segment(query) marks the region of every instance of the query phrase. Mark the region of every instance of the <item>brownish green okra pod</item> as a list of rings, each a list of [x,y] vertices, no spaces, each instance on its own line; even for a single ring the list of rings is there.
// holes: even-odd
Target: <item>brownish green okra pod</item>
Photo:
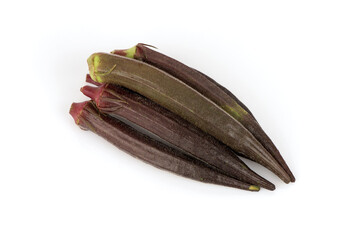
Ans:
[[[84,86],[81,90],[84,94],[94,100],[98,109],[103,113],[108,114],[116,118],[124,119],[153,134],[165,142],[187,153],[212,166],[223,173],[239,180],[271,190],[275,189],[274,185],[251,170],[241,161],[233,151],[212,137],[178,116],[150,100],[134,92],[116,85],[110,84],[105,84],[99,87]]]
[[[180,62],[159,52],[155,51],[148,47],[149,45],[140,43],[135,46],[129,49],[121,50],[115,50],[110,53],[118,55],[124,56],[145,62],[162,70],[176,77],[180,80],[188,84],[206,96],[207,90],[201,85],[209,85],[208,81],[216,85],[229,96],[238,104],[249,114],[254,117],[250,110],[234,95],[228,90],[224,87],[208,76],[203,73]],[[207,94],[210,99],[212,94]]]
[[[272,156],[245,127],[217,105],[197,91],[171,75],[157,68],[146,63],[125,57],[112,54],[102,53],[95,53],[88,58],[88,62],[91,78],[96,81],[102,83],[111,83],[120,85],[139,93],[178,115],[219,140],[241,154],[261,164],[271,170],[285,182],[290,182],[290,178],[280,165]]]
[[[245,183],[217,172],[211,169],[200,161],[179,151],[150,138],[122,122],[99,112],[94,103],[90,101],[81,103],[73,103],[71,107],[70,112],[76,123],[84,130],[90,130],[126,152],[152,165],[161,169],[167,170],[176,174],[203,182],[227,186],[252,191],[258,191],[259,187]]]
[[[163,54],[148,48],[146,44],[138,44],[134,47],[126,50],[114,50],[112,53],[143,61],[160,69],[161,69],[177,78],[195,89],[208,98],[213,101],[236,119],[248,129],[267,150],[279,163],[284,169],[290,177],[292,182],[294,182],[295,178],[288,166],[273,142],[272,141],[263,130],[247,107],[227,89],[208,76],[178,61]]]

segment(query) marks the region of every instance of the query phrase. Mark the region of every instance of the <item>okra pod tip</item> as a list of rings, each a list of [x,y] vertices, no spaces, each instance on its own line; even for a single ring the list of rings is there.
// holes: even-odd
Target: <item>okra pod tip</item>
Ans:
[[[249,188],[250,191],[259,191],[260,189],[260,187],[253,185],[252,184]]]

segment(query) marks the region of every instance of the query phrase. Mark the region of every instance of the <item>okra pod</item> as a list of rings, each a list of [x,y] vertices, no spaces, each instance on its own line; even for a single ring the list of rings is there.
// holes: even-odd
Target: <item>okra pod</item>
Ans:
[[[95,81],[101,83],[110,83],[117,84],[139,93],[171,111],[188,121],[207,133],[213,136],[237,152],[261,164],[271,170],[285,182],[290,182],[290,177],[273,157],[249,131],[238,121],[213,102],[186,84],[169,74],[157,68],[146,63],[125,57],[112,54],[102,53],[95,53],[88,58],[88,62],[91,78]]]
[[[220,100],[225,102],[230,97],[248,113],[254,117],[250,110],[233,94],[227,89],[208,76],[203,73],[159,52],[155,51],[148,47],[149,45],[139,43],[135,46],[129,49],[119,50],[115,50],[110,53],[118,55],[124,56],[145,62],[162,70],[176,77],[180,80],[184,82],[197,90],[212,100],[217,100],[215,103],[219,101],[217,98],[224,96],[226,99]],[[215,84],[217,87],[221,89],[224,93],[218,91],[220,90],[213,86],[210,85]],[[207,92],[210,90],[214,90],[216,93]],[[235,104],[231,101],[227,103],[233,105]],[[220,96],[214,96],[214,94],[220,94]],[[224,94],[229,95],[225,97]]]
[[[233,151],[212,137],[178,116],[150,100],[134,92],[116,85],[110,84],[105,84],[99,87],[84,86],[81,90],[84,94],[92,99],[95,103],[100,112],[108,114],[119,119],[124,119],[148,131],[164,141],[181,150],[214,167],[223,173],[242,181],[271,190],[275,190],[275,186],[249,169],[239,158]]]
[[[236,119],[255,136],[255,137],[280,164],[290,177],[292,182],[294,182],[295,178],[288,166],[273,142],[262,129],[249,109],[237,98],[231,92],[211,78],[204,74],[176,60],[149,48],[144,44],[138,44],[134,47],[126,50],[115,50],[112,53],[136,59],[145,62],[162,70],[172,75],[190,86],[214,102]]]
[[[70,110],[70,113],[74,119],[76,124],[80,126],[83,130],[89,130],[102,137],[124,151],[158,168],[170,171],[179,175],[203,182],[216,184],[252,191],[258,191],[259,187],[245,183],[217,172],[213,170],[200,161],[177,150],[161,143],[141,133],[133,128],[114,118],[100,113],[93,102],[89,101],[80,103],[73,103]]]

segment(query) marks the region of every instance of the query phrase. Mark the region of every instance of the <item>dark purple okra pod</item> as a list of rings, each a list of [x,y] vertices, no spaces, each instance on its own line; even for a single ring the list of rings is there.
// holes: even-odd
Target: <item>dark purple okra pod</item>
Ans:
[[[271,140],[263,130],[247,107],[227,89],[208,76],[176,60],[151,49],[145,44],[138,44],[134,47],[126,50],[116,50],[111,53],[136,59],[145,62],[162,70],[172,75],[198,91],[221,107],[232,116],[244,125],[257,139],[266,149],[275,158],[290,177],[291,181],[294,182],[295,178],[279,151]]]
[[[158,168],[166,170],[182,176],[203,182],[227,186],[252,191],[258,191],[259,187],[245,183],[215,171],[202,162],[177,150],[155,140],[143,134],[122,122],[110,116],[100,113],[93,102],[89,101],[80,103],[73,103],[70,110],[70,113],[74,119],[76,124],[80,126],[84,130],[90,130],[126,152]]]
[[[249,169],[237,156],[232,150],[212,137],[173,113],[150,100],[134,92],[116,85],[110,84],[105,84],[99,87],[84,86],[81,90],[84,94],[94,100],[100,112],[108,114],[115,118],[124,119],[148,131],[164,141],[210,165],[214,167],[223,173],[239,180],[271,190],[275,190],[275,186]]]

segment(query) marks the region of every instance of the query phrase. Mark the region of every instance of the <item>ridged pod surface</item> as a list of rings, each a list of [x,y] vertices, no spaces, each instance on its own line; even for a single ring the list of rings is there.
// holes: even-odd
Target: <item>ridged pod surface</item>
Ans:
[[[211,169],[200,161],[179,151],[161,143],[143,134],[131,127],[112,117],[100,113],[93,102],[90,101],[81,103],[73,103],[69,112],[73,117],[77,125],[84,130],[89,130],[102,137],[120,149],[158,168],[166,170],[182,176],[203,182],[216,184],[252,191],[258,191],[259,187],[245,183],[217,172]]]
[[[123,86],[136,92],[148,98],[183,118],[230,147],[237,152],[255,161],[269,169],[282,179],[286,183],[290,182],[290,177],[281,166],[253,135],[242,124],[213,102],[186,84],[169,74],[157,68],[146,63],[125,57],[112,54],[102,53],[95,53],[88,58],[88,62],[91,78],[100,83],[111,83]]]
[[[208,98],[222,108],[242,124],[245,126],[266,149],[279,163],[290,177],[291,181],[294,182],[295,178],[288,166],[275,145],[263,130],[247,107],[233,94],[227,89],[211,78],[204,74],[172,58],[151,49],[145,44],[138,44],[134,47],[126,50],[115,50],[112,53],[145,62],[162,70],[163,70],[187,84]]]
[[[105,84],[99,87],[84,86],[81,90],[84,94],[94,100],[98,109],[103,113],[108,114],[119,119],[124,119],[154,135],[165,142],[210,165],[225,174],[245,182],[271,190],[275,190],[275,186],[249,169],[232,150],[208,134],[205,133],[193,125],[171,112],[150,100],[130,90],[111,84]]]

